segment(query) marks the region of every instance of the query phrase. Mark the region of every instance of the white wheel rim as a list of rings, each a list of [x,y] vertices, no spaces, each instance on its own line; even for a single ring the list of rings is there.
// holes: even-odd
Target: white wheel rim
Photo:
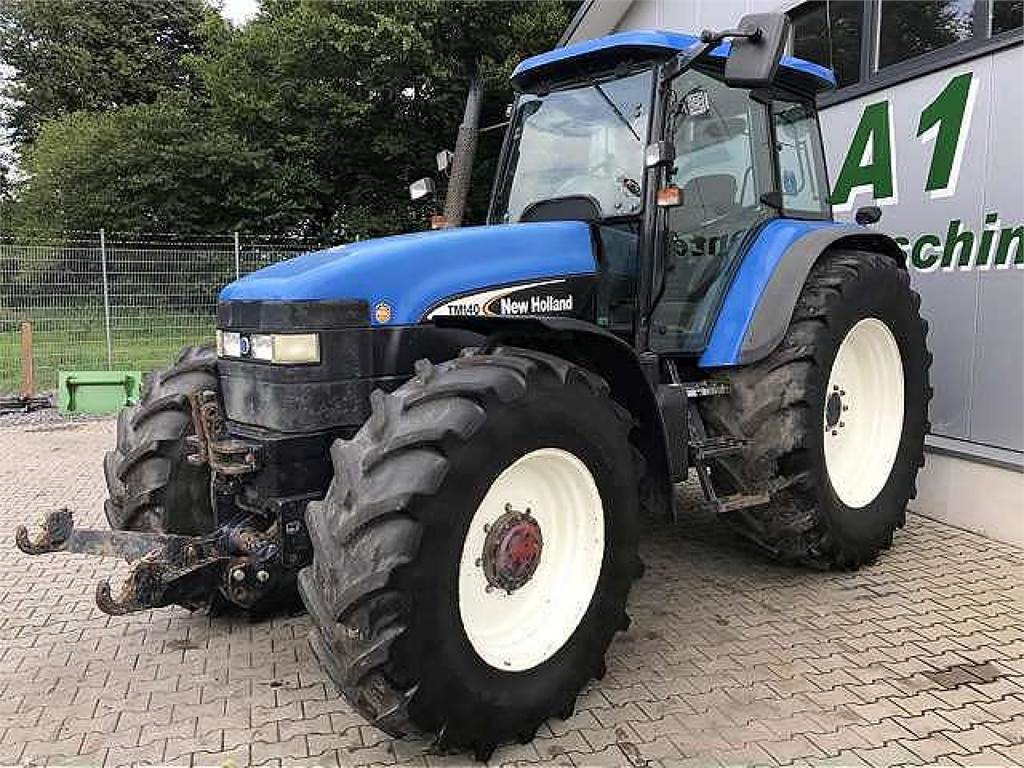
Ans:
[[[904,382],[902,360],[897,342],[886,324],[875,318],[866,318],[855,324],[846,335],[837,352],[830,374],[824,409],[824,451],[826,468],[832,488],[844,505],[853,508],[864,507],[876,498],[888,480],[900,445],[904,415]]]
[[[458,597],[460,616],[467,636],[476,653],[490,666],[505,671],[524,671],[543,663],[565,645],[585,615],[600,577],[604,548],[604,513],[601,498],[592,474],[578,457],[562,449],[546,448],[527,453],[503,471],[493,483],[472,518],[464,542],[459,568]],[[489,531],[512,511],[523,514],[527,510],[541,532],[542,544],[533,577],[510,593],[491,584],[481,563]]]

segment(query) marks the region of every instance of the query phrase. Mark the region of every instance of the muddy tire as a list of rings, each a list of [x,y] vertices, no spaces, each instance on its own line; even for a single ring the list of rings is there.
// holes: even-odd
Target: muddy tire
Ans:
[[[928,377],[931,358],[926,346],[927,325],[919,315],[920,298],[910,287],[908,273],[884,255],[857,251],[838,251],[825,255],[811,272],[799,298],[789,330],[779,347],[766,359],[727,374],[734,390],[728,398],[709,398],[700,405],[709,433],[743,435],[749,442],[741,456],[715,460],[711,471],[719,489],[763,488],[778,478],[793,483],[775,496],[771,506],[734,512],[727,519],[743,534],[781,560],[819,567],[855,568],[875,560],[881,550],[891,545],[894,531],[904,525],[907,502],[916,495],[916,475],[924,460],[923,448],[931,390]]]
[[[604,654],[615,633],[627,627],[626,598],[639,569],[637,538],[640,501],[638,467],[629,438],[633,420],[610,398],[604,380],[555,356],[506,348],[487,355],[471,354],[437,366],[421,363],[416,376],[392,394],[374,393],[371,418],[351,441],[338,440],[331,450],[336,474],[325,499],[308,505],[307,521],[314,547],[314,563],[299,574],[300,592],[315,622],[310,643],[344,697],[375,725],[392,734],[432,733],[444,748],[468,749],[484,760],[500,742],[531,739],[538,726],[551,716],[569,716],[581,687],[604,672]]]
[[[106,517],[112,529],[197,535],[211,532],[216,524],[211,501],[209,467],[191,465],[186,458],[185,438],[194,432],[188,395],[206,390],[219,391],[216,354],[212,347],[185,347],[171,367],[146,375],[138,403],[123,410],[117,420],[116,447],[105,455],[104,472],[109,496],[105,503]],[[253,617],[300,608],[293,573],[289,572],[255,604],[243,609]],[[207,600],[183,606],[191,610],[204,609],[217,614],[238,609],[217,585],[211,585],[211,593]]]
[[[210,473],[206,466],[196,467],[186,461],[185,438],[194,432],[188,395],[205,390],[218,390],[216,353],[211,347],[186,347],[170,368],[148,374],[144,381],[139,402],[123,410],[117,420],[116,447],[104,457],[104,471],[109,497],[105,504],[106,517],[112,529],[119,530],[177,533],[194,535],[212,531],[214,524],[210,495]]]

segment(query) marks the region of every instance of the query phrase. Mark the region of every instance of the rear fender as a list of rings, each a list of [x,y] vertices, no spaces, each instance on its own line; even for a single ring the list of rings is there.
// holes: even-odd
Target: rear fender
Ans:
[[[636,421],[636,445],[644,457],[656,513],[670,514],[672,501],[670,464],[665,425],[655,394],[639,358],[631,346],[613,334],[590,323],[567,317],[477,317],[439,317],[433,321],[441,327],[459,327],[487,336],[489,345],[506,344],[550,353],[571,361],[601,376],[607,381],[613,399],[631,412]]]
[[[905,270],[907,257],[894,239],[887,235],[860,226],[830,222],[776,220],[768,224],[746,255],[727,293],[707,346],[699,361],[702,368],[751,364],[769,355],[782,340],[790,324],[795,306],[809,273],[822,254],[830,250],[841,248],[878,252],[888,256]]]

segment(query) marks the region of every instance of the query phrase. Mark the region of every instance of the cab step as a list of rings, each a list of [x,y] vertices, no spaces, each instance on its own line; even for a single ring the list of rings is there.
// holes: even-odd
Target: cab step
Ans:
[[[747,440],[730,436],[707,436],[702,438],[691,439],[690,444],[691,451],[695,462],[702,462],[712,458],[739,454],[748,444]]]

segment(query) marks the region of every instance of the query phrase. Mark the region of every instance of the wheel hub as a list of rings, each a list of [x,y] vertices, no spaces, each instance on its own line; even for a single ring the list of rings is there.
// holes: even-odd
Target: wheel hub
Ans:
[[[543,546],[541,528],[528,509],[523,513],[506,506],[506,512],[489,527],[484,544],[481,562],[489,587],[503,590],[509,594],[529,582],[538,567]]]
[[[840,419],[843,412],[846,408],[843,403],[843,399],[844,391],[840,391],[838,387],[835,387],[826,400],[825,413],[826,430],[831,430],[840,424]]]

